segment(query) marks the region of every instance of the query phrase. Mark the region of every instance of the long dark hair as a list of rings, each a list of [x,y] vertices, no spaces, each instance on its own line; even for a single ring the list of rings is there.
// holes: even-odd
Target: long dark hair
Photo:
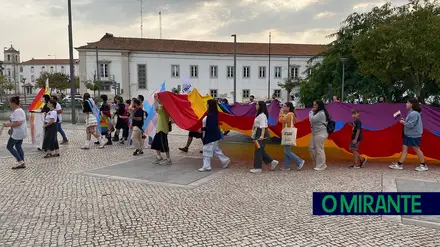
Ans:
[[[51,98],[50,95],[45,94],[44,96],[43,94],[43,98],[46,104],[47,103],[49,102]]]
[[[89,99],[91,98],[89,97],[91,97],[89,93],[84,93],[83,98],[84,102],[85,101]]]
[[[259,114],[263,113],[267,116],[265,117],[268,117],[268,112],[266,104],[264,101],[258,101],[257,103],[259,107],[258,108],[256,116],[261,115]]]
[[[292,112],[295,116],[296,118],[295,108],[296,107],[294,107],[292,102],[285,102],[287,103],[283,104],[289,108],[289,112]]]
[[[408,102],[412,104],[412,110],[416,111],[420,113],[422,111],[421,106],[419,102],[416,98],[411,98],[413,99],[409,99]]]
[[[216,100],[212,99],[208,100],[207,103],[208,107],[207,112],[210,113],[218,113],[218,108]]]
[[[329,113],[328,112],[323,101],[321,100],[315,100],[315,102],[318,106],[317,110],[318,111],[314,112],[314,114],[315,116],[318,112],[323,111],[324,111],[327,120],[330,119]]]

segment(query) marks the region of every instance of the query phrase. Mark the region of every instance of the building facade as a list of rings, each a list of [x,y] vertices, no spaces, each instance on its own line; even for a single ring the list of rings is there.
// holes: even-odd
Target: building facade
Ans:
[[[20,55],[20,51],[16,50],[12,45],[9,48],[5,47],[3,51],[4,55],[3,63],[2,68],[3,66],[3,73],[4,75],[10,83],[14,85],[14,89],[8,91],[13,92],[20,92],[21,90],[20,88],[21,84],[19,80],[19,74]]]
[[[169,92],[173,88],[179,88],[185,78],[189,78],[192,85],[199,90],[201,94],[210,94],[214,97],[228,98],[232,102],[234,90],[234,43],[197,41],[147,39],[115,37],[111,34],[106,34],[101,40],[77,48],[80,62],[79,71],[81,81],[80,88],[81,93],[87,92],[85,83],[100,80],[101,93],[115,94],[115,88],[111,86],[120,83],[120,93],[126,98],[135,97],[140,94],[147,96],[159,88],[163,80]],[[289,71],[291,78],[306,77],[309,71],[308,62],[311,58],[319,55],[326,47],[322,45],[244,43],[243,43],[237,43],[236,76],[236,97],[238,102],[246,101],[252,94],[258,99],[267,99],[268,95],[274,94],[278,97],[286,99],[288,95],[277,85],[288,77]]]

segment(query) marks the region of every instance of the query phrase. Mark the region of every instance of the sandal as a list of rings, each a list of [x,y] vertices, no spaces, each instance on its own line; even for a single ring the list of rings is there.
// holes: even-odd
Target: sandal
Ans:
[[[11,168],[14,170],[17,169],[23,169],[27,167],[23,164],[21,165],[19,165]]]
[[[42,157],[45,158],[50,158],[55,156],[49,153],[44,156]]]

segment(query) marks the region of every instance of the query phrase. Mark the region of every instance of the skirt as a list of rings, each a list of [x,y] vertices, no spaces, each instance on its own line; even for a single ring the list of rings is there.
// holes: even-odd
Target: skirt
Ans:
[[[59,148],[59,146],[57,138],[57,129],[58,131],[57,125],[58,124],[54,123],[45,128],[45,132],[44,137],[42,149],[45,150],[51,151],[58,150]]]
[[[202,138],[202,133],[196,132],[189,132],[189,137],[192,137],[198,139]]]
[[[98,124],[96,117],[92,114],[88,114],[86,118],[86,126],[88,127],[93,126],[97,126]]]
[[[156,133],[153,140],[151,145],[151,149],[162,152],[162,153],[169,152],[169,148],[167,134],[163,133],[165,132],[159,131],[161,132]]]

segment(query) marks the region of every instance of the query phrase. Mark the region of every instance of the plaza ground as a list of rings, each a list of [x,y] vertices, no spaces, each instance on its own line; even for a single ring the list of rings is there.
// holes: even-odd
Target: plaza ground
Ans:
[[[216,162],[212,172],[200,174],[195,170],[201,166],[201,143],[196,139],[187,155],[177,150],[185,145],[188,134],[175,127],[169,137],[174,163],[171,167],[159,167],[150,164],[154,153],[148,149],[142,157],[132,157],[133,150],[117,145],[102,149],[80,150],[84,135],[83,126],[64,125],[71,144],[61,147],[61,158],[43,159],[42,154],[32,149],[26,139],[26,156],[28,167],[22,170],[10,170],[13,160],[5,149],[0,151],[0,246],[406,246],[440,246],[440,230],[435,228],[438,218],[425,219],[433,224],[425,226],[413,225],[403,219],[397,220],[385,220],[378,216],[325,217],[312,215],[312,191],[384,191],[388,185],[383,181],[394,181],[397,188],[430,188],[435,192],[438,187],[427,184],[414,186],[414,179],[440,183],[440,165],[431,165],[429,172],[419,173],[414,171],[415,163],[400,171],[387,169],[388,163],[368,163],[365,169],[352,170],[347,168],[349,161],[333,161],[325,172],[314,172],[309,161],[302,171],[265,171],[257,176],[247,172],[252,165],[252,144],[239,137],[225,140],[222,144],[223,151],[233,159],[230,169],[221,170]],[[0,145],[6,146],[7,136],[5,132],[0,138]],[[281,147],[279,152],[274,152],[275,158],[281,158]],[[410,186],[403,184],[405,179],[409,179]],[[299,150],[302,156],[306,150]]]

